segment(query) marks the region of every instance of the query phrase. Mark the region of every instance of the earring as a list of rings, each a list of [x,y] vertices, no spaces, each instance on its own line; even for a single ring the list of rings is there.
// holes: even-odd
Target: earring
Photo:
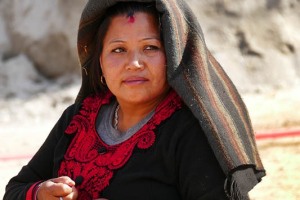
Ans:
[[[100,82],[103,83],[101,84],[105,86],[106,84],[105,79],[103,75],[100,76]]]

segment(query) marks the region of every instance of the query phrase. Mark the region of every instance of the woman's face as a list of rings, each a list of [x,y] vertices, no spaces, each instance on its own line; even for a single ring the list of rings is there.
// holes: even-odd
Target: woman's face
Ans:
[[[138,12],[131,16],[119,15],[112,18],[112,20],[103,41],[103,49],[100,58],[100,65],[107,85],[111,92],[115,95],[119,102],[122,101],[128,103],[132,103],[136,104],[141,103],[148,103],[158,101],[165,95],[169,87],[166,78],[166,58],[157,23],[152,15],[142,12]]]

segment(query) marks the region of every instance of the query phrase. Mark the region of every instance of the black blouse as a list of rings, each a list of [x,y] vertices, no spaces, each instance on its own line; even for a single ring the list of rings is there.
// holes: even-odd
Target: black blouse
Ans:
[[[106,198],[110,200],[141,200],[168,200],[184,200],[217,199],[215,200],[227,199],[223,187],[226,178],[219,165],[197,120],[186,106],[185,106],[173,113],[170,117],[163,121],[153,130],[155,134],[155,140],[153,144],[146,148],[140,148],[134,147],[129,159],[121,167],[114,171],[113,175],[110,179],[108,185],[100,192],[99,197]],[[40,149],[28,164],[22,168],[19,174],[11,179],[6,188],[4,200],[32,199],[32,193],[35,184],[41,181],[56,177],[63,172],[62,162],[66,157],[66,153],[74,140],[74,134],[64,134],[74,116],[82,106],[75,104],[68,108],[63,114]],[[84,175],[82,179],[79,184],[85,180]],[[78,176],[71,178],[76,179]]]

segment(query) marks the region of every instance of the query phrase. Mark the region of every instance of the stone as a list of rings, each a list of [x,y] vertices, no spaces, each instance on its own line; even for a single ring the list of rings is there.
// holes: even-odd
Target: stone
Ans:
[[[13,51],[15,53],[25,53],[32,61],[40,73],[47,77],[56,78],[63,75],[63,74],[77,72],[79,71],[79,66],[77,56],[76,41],[78,24],[81,11],[86,1],[77,0],[52,1],[27,0],[20,1],[16,0],[9,0],[6,2],[5,19],[8,24],[7,24]]]
[[[236,85],[239,91],[244,94],[250,92],[258,93],[279,89],[288,89],[299,84],[300,80],[300,34],[300,26],[298,25],[300,17],[300,0],[271,0],[261,1],[245,0],[241,1],[231,0],[217,0],[207,1],[189,0],[188,2],[196,14],[201,25],[205,36],[208,47],[216,57],[220,63]]]
[[[300,33],[300,26],[298,25],[300,17],[300,0],[269,0],[261,1],[245,0],[241,1],[231,0],[213,0],[209,1],[187,0],[187,2],[195,12],[202,27],[208,47],[215,56],[236,85],[239,91],[244,94],[249,92],[260,93],[270,90],[283,89],[299,84],[300,80]],[[68,0],[60,1],[46,0],[42,1],[36,0],[0,0],[0,7],[0,55],[5,54],[12,57],[20,53],[26,55],[40,74],[50,78],[57,78],[72,73],[79,74],[79,66],[76,43],[77,32],[80,15],[87,0]]]
[[[7,34],[6,24],[2,12],[3,14],[3,6],[4,6],[3,2],[0,1],[0,59],[2,59],[6,53],[10,51],[11,47],[11,46],[8,33]]]
[[[27,98],[38,92],[43,91],[48,85],[46,80],[42,78],[40,74],[36,70],[32,62],[28,59],[26,55],[20,54],[19,56],[15,57],[9,59],[4,62],[0,62],[0,99],[21,98]]]

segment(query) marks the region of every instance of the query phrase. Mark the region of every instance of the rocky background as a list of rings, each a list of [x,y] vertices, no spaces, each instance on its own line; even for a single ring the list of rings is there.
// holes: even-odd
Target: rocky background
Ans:
[[[80,85],[80,71],[77,57],[76,40],[79,17],[86,0],[0,0],[0,134],[1,138],[0,159],[0,177],[9,165],[3,160],[3,156],[16,153],[13,143],[25,148],[25,152],[31,153],[40,145],[41,139],[45,137],[66,106],[73,102]],[[300,127],[300,68],[300,0],[212,0],[208,1],[194,0],[186,0],[195,12],[203,29],[207,44],[209,48],[235,83],[247,105],[256,132],[283,129],[292,129]],[[279,152],[290,152],[291,157],[300,152],[298,140],[293,138],[293,143],[285,141],[284,146],[289,148],[283,150],[281,142],[270,145],[265,143],[259,143],[267,167],[281,178],[269,174],[260,188],[252,195],[252,199],[295,199],[300,199],[299,188],[300,182],[288,176],[291,171],[299,171],[300,164],[298,159],[290,157],[272,157],[272,151],[281,156],[287,156]],[[0,184],[2,190],[9,177],[5,176]],[[283,177],[291,181],[287,184],[277,181]],[[286,165],[292,158],[291,168],[287,169]],[[282,165],[278,165],[278,160],[286,160]],[[279,193],[278,188],[285,188],[285,192]],[[15,174],[19,167],[8,173]],[[31,136],[40,141],[28,140]],[[266,195],[262,196],[262,190]]]
[[[251,115],[255,116],[253,120],[254,126],[260,128],[280,127],[300,124],[300,120],[294,116],[288,116],[286,110],[283,118],[276,115],[281,111],[271,108],[266,112],[268,116],[255,112],[261,108],[268,109],[254,99],[248,100],[249,93],[264,97],[264,102],[276,99],[281,104],[285,101],[293,103],[299,99],[293,96],[300,84],[300,28],[299,24],[300,18],[300,0],[263,0],[259,1],[245,0],[213,0],[207,1],[189,0],[187,1],[195,12],[203,29],[208,47],[223,66],[245,99]],[[0,0],[0,99],[5,100],[15,98],[32,98],[54,87],[60,89],[75,82],[80,72],[78,62],[76,45],[77,28],[80,14],[87,0],[46,0],[42,1],[36,0]],[[263,122],[261,120],[269,117],[276,114],[275,120]],[[286,90],[291,90],[292,97],[287,97]]]

